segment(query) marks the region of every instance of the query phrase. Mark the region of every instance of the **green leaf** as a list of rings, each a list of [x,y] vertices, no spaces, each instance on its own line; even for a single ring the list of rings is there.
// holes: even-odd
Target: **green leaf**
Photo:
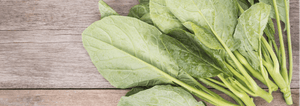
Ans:
[[[152,25],[153,25],[152,18],[151,20],[150,13],[148,13],[144,15],[140,18],[140,20]]]
[[[171,79],[173,77],[182,81],[191,86],[196,86],[198,82],[195,80],[188,74],[184,71],[192,71],[190,70],[182,70],[185,69],[191,69],[201,67],[201,65],[195,64],[186,64],[187,66],[181,66],[176,62],[180,60],[174,60],[172,55],[167,49],[165,43],[170,43],[161,41],[169,41],[160,39],[175,39],[166,35],[162,35],[162,33],[156,28],[135,18],[120,16],[110,16],[94,23],[85,30],[82,35],[83,43],[90,56],[92,61],[96,67],[103,77],[109,81],[112,85],[118,88],[125,88],[137,86],[151,86],[159,84],[174,84]],[[191,57],[179,57],[184,55],[177,55],[180,56],[176,59],[186,59]],[[204,70],[197,70],[202,72],[211,73]],[[181,51],[179,47],[177,51]],[[186,67],[193,67],[191,68],[184,68]],[[187,51],[183,49],[182,51]]]
[[[231,72],[228,71],[230,70],[222,70],[221,68],[217,63],[214,59],[210,58],[210,56],[206,54],[206,51],[200,47],[204,46],[203,45],[194,34],[192,34],[184,30],[180,29],[174,29],[170,31],[169,35],[174,38],[181,42],[188,51],[193,54],[197,56],[195,57],[198,57],[193,59],[197,59],[194,61],[189,62],[189,61],[184,62],[184,61],[178,63],[181,64],[195,64],[193,63],[197,60],[200,60],[198,63],[203,65],[203,70],[207,70],[208,71],[210,75],[205,75],[205,73],[197,71],[187,72],[194,77],[199,78],[207,77],[211,77],[215,76],[219,74],[218,71],[220,71],[224,73],[228,76],[232,76]],[[172,48],[174,49],[173,47],[169,47],[172,49]],[[201,75],[202,73],[202,77]],[[212,74],[213,73],[215,74]],[[203,76],[204,75],[206,76]]]
[[[273,21],[270,19],[269,18],[268,23],[264,31],[267,37],[272,40],[275,40],[274,34],[275,36],[275,30]]]
[[[237,0],[237,1],[239,4],[243,9],[243,10],[247,10],[251,5],[248,1],[244,0]]]
[[[238,22],[234,36],[235,38],[240,39],[242,43],[241,44],[239,49],[238,50],[246,59],[254,69],[259,70],[261,69],[259,68],[260,64],[259,51],[260,39],[264,33],[263,31],[267,25],[271,7],[269,5],[262,3],[258,3],[252,6],[241,15],[238,21]]]
[[[128,92],[127,92],[125,96],[130,96],[137,93],[146,89],[147,88],[138,87],[137,88],[133,88]]]
[[[101,19],[102,18],[113,15],[120,15],[118,13],[109,6],[102,0],[99,0],[98,4],[99,6],[99,10],[101,15]]]
[[[149,13],[150,11],[149,7],[149,3],[143,3],[136,5],[132,7],[129,11],[129,12],[128,16],[138,18],[139,19],[144,16],[144,15]]]
[[[186,91],[180,87],[175,87],[168,85],[159,85],[152,88],[142,91],[139,92],[129,97],[123,96],[118,104],[118,106],[204,106],[206,105],[202,102],[197,102],[195,98],[190,94]]]
[[[153,24],[152,20],[150,16],[149,2],[144,2],[142,3],[141,3],[137,5],[136,5],[129,10],[129,12],[128,16],[133,17],[134,17],[143,21],[150,24]]]
[[[222,0],[208,0],[210,1],[204,0],[166,0],[166,4],[169,9],[183,24],[187,28],[191,31],[195,31],[194,32],[197,37],[197,41],[198,39],[201,43],[201,47],[213,60],[217,64],[222,68],[223,72],[230,72],[225,63],[228,62],[232,62],[227,52],[219,42],[220,41],[216,39],[215,34],[219,36],[229,49],[233,51],[239,47],[240,42],[238,39],[234,39],[233,36],[234,30],[237,23],[238,13],[238,9],[236,5],[236,0],[230,0],[226,1]]]
[[[183,23],[187,22],[191,22],[194,23],[202,28],[207,31],[215,31],[221,38],[226,44],[230,49],[234,50],[236,48],[232,45],[238,45],[233,43],[237,42],[238,44],[238,41],[231,41],[234,40],[232,37],[235,27],[237,23],[238,13],[238,9],[236,5],[236,1],[234,0],[226,0],[228,1],[220,0],[166,0],[166,2],[167,6],[172,13]],[[215,48],[215,43],[210,42],[210,45],[205,45],[208,47],[216,49],[220,49],[219,47]],[[187,26],[184,24],[188,29],[192,31],[191,27]],[[214,37],[213,33],[209,38],[214,38]]]
[[[285,5],[284,1],[286,0],[276,0],[276,2],[279,14],[280,20],[284,22],[285,24],[286,22],[286,16],[285,9]],[[261,2],[271,5],[271,10],[270,17],[274,19],[276,19],[274,7],[273,2],[273,0],[258,0]],[[287,4],[289,4],[289,1],[290,0],[285,1],[288,2]]]
[[[184,27],[181,23],[169,10],[166,6],[165,0],[150,0],[150,12],[151,18],[155,26],[157,26],[162,32],[166,33],[166,34],[170,32],[170,30],[177,28],[184,29]]]
[[[166,35],[161,35],[160,38],[167,50],[170,55],[177,63],[181,69],[188,73],[190,75],[197,78],[202,78],[213,77],[221,73],[222,70],[217,67],[211,60],[211,59],[203,57],[204,56],[206,56],[206,54],[199,54],[198,52],[194,52],[188,48],[193,48],[191,47],[193,46],[191,45],[185,45],[181,43],[181,42]],[[183,33],[178,31],[176,32],[171,32],[173,33],[179,34]],[[196,44],[195,47],[193,47],[194,48],[196,49]]]

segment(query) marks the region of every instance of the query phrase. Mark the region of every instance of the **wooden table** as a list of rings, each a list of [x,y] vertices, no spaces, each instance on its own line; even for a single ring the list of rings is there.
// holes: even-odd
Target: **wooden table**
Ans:
[[[124,90],[114,88],[100,75],[91,61],[86,51],[83,47],[81,39],[81,33],[92,23],[100,19],[100,15],[98,9],[98,0],[0,0],[0,106],[47,105],[68,105],[66,106],[83,105],[88,106],[92,105],[109,106],[116,106],[121,96],[125,95],[128,89]],[[299,0],[290,0],[291,9],[290,14],[294,60],[294,74],[291,86],[295,106],[299,105],[299,30]],[[106,2],[121,15],[126,15],[131,7],[139,2],[136,0],[103,0]],[[284,106],[285,104],[281,92],[277,91],[273,93],[274,99],[270,105],[260,98],[254,98],[255,103],[259,106]],[[227,99],[233,101],[220,92],[215,91]],[[267,88],[260,83],[263,88]]]

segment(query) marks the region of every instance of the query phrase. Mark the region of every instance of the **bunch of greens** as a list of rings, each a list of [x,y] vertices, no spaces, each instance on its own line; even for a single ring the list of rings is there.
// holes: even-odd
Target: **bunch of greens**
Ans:
[[[271,19],[275,13],[276,18],[279,23],[279,17],[277,7],[276,1],[260,0],[264,3],[257,3],[252,0],[209,0],[139,0],[140,4],[133,6],[129,12],[128,16],[121,16],[104,2],[99,0],[99,8],[102,19],[93,23],[82,34],[83,43],[90,56],[92,61],[102,76],[106,79],[114,86],[118,88],[131,88],[136,86],[126,96],[122,97],[118,105],[120,106],[159,105],[180,105],[203,106],[204,102],[197,102],[192,96],[192,94],[214,105],[230,106],[235,105],[255,105],[252,98],[249,95],[261,97],[268,102],[272,101],[272,91],[276,91],[279,87],[284,94],[287,104],[292,104],[290,88],[291,72],[291,65],[289,77],[285,67],[284,46],[280,45],[280,50],[277,50],[274,38],[275,30]],[[234,99],[237,104],[231,103],[202,85],[199,81],[216,89],[226,94]],[[269,88],[269,93],[258,86],[251,76],[255,77]],[[286,14],[286,27],[288,34],[290,31],[288,20],[288,14]],[[289,52],[291,57],[290,37],[289,39]],[[263,37],[264,32],[267,35],[268,41]],[[269,79],[269,73],[276,83]],[[273,44],[277,56],[273,51]],[[211,77],[218,77],[220,81]],[[269,4],[274,4],[272,8]],[[279,71],[279,66],[281,69],[281,74]]]

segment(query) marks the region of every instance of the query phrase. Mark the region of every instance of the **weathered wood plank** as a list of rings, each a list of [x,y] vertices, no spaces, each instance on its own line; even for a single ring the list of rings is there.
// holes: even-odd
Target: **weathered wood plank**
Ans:
[[[81,34],[84,29],[92,23],[100,19],[100,16],[98,8],[98,0],[89,1],[83,0],[74,0],[70,1],[52,0],[0,0],[0,71],[0,88],[113,88],[97,71],[91,62],[89,57],[81,42]],[[138,0],[103,0],[113,7],[116,11],[122,15],[126,15],[131,7],[136,4],[138,4]]]
[[[0,0],[0,30],[20,30],[43,29],[68,29],[81,28],[80,30],[82,31],[88,26],[95,21],[100,19],[100,14],[98,8],[98,0],[40,0]],[[130,8],[135,5],[138,4],[138,0],[103,0],[106,2],[120,14],[123,15],[127,15]]]
[[[0,105],[3,106],[43,106],[94,106],[117,106],[117,104],[120,98],[128,92],[128,90],[1,90],[0,93]]]
[[[72,106],[98,106],[96,105],[105,106],[116,106],[120,98],[125,95],[128,91],[129,90],[0,90],[0,105],[6,106],[15,105],[13,106],[26,105],[32,106],[35,105],[47,105]],[[278,91],[277,92],[273,92],[274,100],[270,103],[268,103],[264,100],[260,98],[254,98],[254,101],[257,106],[287,106],[282,98],[282,94]],[[292,92],[294,104],[290,106],[299,106],[299,90],[293,89]],[[224,94],[214,90],[213,91],[218,93],[219,94],[225,99],[229,101],[234,102],[234,100]],[[212,105],[207,103],[208,106],[214,106]]]
[[[87,1],[85,0],[17,0],[0,0],[0,88],[113,88],[97,71],[91,62],[88,55],[81,42],[81,33],[86,27],[95,21],[99,20],[100,15],[99,13],[97,4],[98,0]],[[291,87],[294,88],[299,88],[299,36],[299,19],[299,0],[291,0],[291,25],[293,38],[294,68],[294,75]],[[128,11],[133,5],[137,4],[137,0],[104,0],[118,12],[123,15],[127,15]],[[267,88],[261,84],[258,84],[264,88]]]

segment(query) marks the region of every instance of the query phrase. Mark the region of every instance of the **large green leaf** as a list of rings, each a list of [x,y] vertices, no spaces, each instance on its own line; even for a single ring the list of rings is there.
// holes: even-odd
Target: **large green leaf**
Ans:
[[[165,0],[150,0],[150,12],[151,18],[155,26],[157,26],[161,31],[165,33],[169,33],[171,29],[179,28],[184,29],[184,27],[181,23],[169,10],[166,6]]]
[[[189,72],[193,70],[202,73],[204,77],[209,77],[216,74],[215,72],[210,72],[207,70],[201,70],[204,65],[196,64],[200,62],[194,55],[188,52],[185,48],[181,47],[176,48],[177,52],[182,51],[187,55],[175,55],[176,51],[172,52],[168,51],[170,46],[174,47],[181,44],[180,42],[171,37],[164,35],[156,28],[135,18],[120,16],[110,16],[94,23],[85,30],[82,35],[83,37],[83,43],[90,56],[92,61],[102,75],[114,86],[120,88],[125,88],[137,86],[151,86],[159,84],[173,84],[169,77],[176,78],[192,86],[195,86],[197,82],[188,74],[185,71]],[[186,61],[194,62],[195,64],[178,64],[177,61]],[[184,60],[177,60],[182,59]]]
[[[285,0],[276,0],[276,2],[279,13],[280,20],[284,22],[285,24],[286,22],[286,17],[285,8],[285,4],[284,2]],[[271,18],[276,19],[275,11],[274,9],[273,0],[258,0],[261,2],[271,5],[271,9],[270,16]],[[286,0],[287,3],[288,4],[289,4],[289,0]]]
[[[232,51],[236,50],[239,46],[240,40],[233,38],[234,29],[237,23],[238,13],[238,9],[236,5],[236,1],[234,0],[222,1],[224,0],[166,0],[166,1],[167,6],[172,13],[182,22],[185,27],[194,32],[196,36],[195,40],[200,41],[200,46],[214,61],[216,63],[225,71],[223,72],[229,72],[229,71],[225,64],[227,62],[232,63],[231,59],[223,47],[215,37],[216,33],[222,40]]]
[[[158,85],[160,86],[155,86],[151,88],[137,93],[128,97],[124,96],[123,96],[118,104],[118,106],[204,106],[206,105],[202,102],[197,102],[195,98],[190,94],[186,91],[180,87],[175,87],[168,85]]]
[[[236,47],[233,47],[234,43],[239,42],[233,40],[232,37],[236,25],[237,23],[238,13],[238,9],[236,5],[236,1],[234,0],[225,0],[227,1],[221,0],[166,0],[166,4],[169,9],[182,23],[189,22],[195,23],[197,25],[208,31],[215,31],[218,36],[224,41],[229,48],[233,49]],[[216,44],[211,42],[208,46],[206,43],[206,46],[211,48],[214,49],[220,49],[218,48],[213,48]],[[187,26],[184,24],[189,30],[192,30],[191,27]],[[213,36],[212,34],[210,38],[214,38],[214,34]]]
[[[258,3],[252,6],[242,14],[238,20],[238,22],[234,36],[236,38],[241,39],[241,43],[242,42],[240,47],[238,50],[247,60],[254,69],[259,70],[260,63],[259,52],[260,38],[262,37],[263,33],[263,31],[267,25],[270,12],[270,6],[264,3]]]
[[[102,18],[112,15],[120,15],[103,1],[104,0],[99,0],[98,4],[100,13],[101,14],[101,18]]]

